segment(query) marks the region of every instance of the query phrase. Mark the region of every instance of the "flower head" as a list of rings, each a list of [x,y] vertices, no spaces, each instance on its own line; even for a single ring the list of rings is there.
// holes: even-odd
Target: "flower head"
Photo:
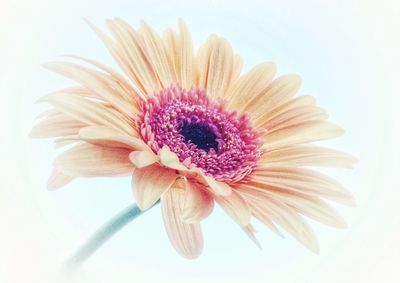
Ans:
[[[55,159],[53,172],[48,184],[50,189],[59,188],[77,177],[118,176],[131,175],[133,195],[140,209],[146,210],[160,200],[167,233],[175,249],[186,258],[196,258],[201,252],[203,244],[200,222],[211,213],[216,201],[258,245],[250,222],[252,215],[279,234],[278,226],[284,229],[313,251],[318,251],[318,246],[312,231],[300,214],[339,228],[345,225],[344,221],[323,199],[352,204],[352,196],[336,181],[307,167],[317,166],[350,167],[354,159],[345,153],[312,144],[314,141],[336,137],[343,132],[340,128],[328,122],[326,112],[317,106],[311,96],[294,97],[301,83],[298,75],[286,75],[274,79],[276,69],[273,63],[261,63],[245,74],[241,74],[242,61],[225,39],[212,35],[195,55],[190,35],[184,23],[179,21],[179,33],[167,29],[162,38],[144,22],[137,31],[120,19],[107,21],[112,37],[108,36],[92,26],[121,68],[123,74],[95,61],[72,56],[92,66],[91,68],[73,63],[57,62],[46,64],[48,68],[72,79],[80,84],[45,96],[41,100],[49,103],[53,108],[42,115],[31,136],[43,138],[54,137],[57,145],[69,147]]]

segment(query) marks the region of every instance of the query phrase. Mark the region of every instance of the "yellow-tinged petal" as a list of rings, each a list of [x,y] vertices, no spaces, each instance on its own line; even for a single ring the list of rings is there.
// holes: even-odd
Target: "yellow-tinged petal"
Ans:
[[[132,186],[134,197],[136,201],[138,206],[141,210],[145,210],[149,208],[156,203],[163,193],[167,191],[172,185],[178,177],[174,170],[168,169],[162,167],[156,164],[141,168],[137,168],[133,170],[132,181]]]
[[[133,166],[128,157],[131,150],[121,148],[101,147],[85,143],[76,145],[60,154],[53,163],[56,169],[67,175],[75,177],[87,177],[110,176],[126,176],[132,173]]]
[[[271,82],[265,90],[256,96],[251,99],[249,99],[243,108],[245,112],[249,114],[254,122],[255,121],[263,116],[267,112],[281,104],[286,102],[293,97],[299,88],[301,84],[301,80],[299,76],[294,74],[289,74],[279,77]]]
[[[183,221],[183,210],[185,199],[185,191],[181,189],[173,187],[163,194],[161,198],[161,204],[165,226],[169,238],[173,246],[179,254],[189,259],[197,258],[201,254],[203,247],[203,241],[200,223],[187,223]]]
[[[225,39],[215,36],[210,36],[209,40],[206,43],[199,51],[197,59],[197,63],[199,67],[199,78],[198,87],[206,89],[208,95],[214,98],[223,97],[229,86],[232,78],[233,70],[234,55],[231,47]]]
[[[183,20],[181,18],[179,21],[179,32],[180,30],[179,39],[179,47],[178,49],[180,57],[180,71],[179,73],[180,77],[180,81],[183,88],[189,89],[193,87],[195,82],[194,55],[193,45],[190,33],[187,28]]]
[[[183,211],[182,215],[184,221],[189,223],[198,222],[204,219],[212,212],[214,205],[214,200],[210,193],[201,185],[197,183],[194,183],[189,180],[185,180],[185,199]]]
[[[263,125],[268,131],[272,132],[279,129],[313,120],[325,120],[328,118],[328,114],[322,109],[318,107],[314,106],[300,106],[302,107],[293,108],[277,116]]]
[[[243,59],[240,55],[236,54],[235,53],[233,60],[233,65],[231,82],[233,83],[237,81],[239,78],[244,64]],[[229,99],[228,94],[228,90],[224,95],[224,99],[225,97],[228,101]]]
[[[136,168],[142,168],[153,164],[157,162],[158,161],[158,157],[153,152],[149,151],[134,151],[130,153],[129,158]]]
[[[179,36],[176,32],[169,28],[164,31],[163,36],[163,40],[165,44],[166,48],[167,55],[171,60],[171,68],[174,74],[173,76],[177,78],[178,82],[179,81],[181,69],[181,67],[180,69],[182,57],[181,59],[180,51],[179,49],[181,48],[179,40],[180,40]],[[183,85],[181,84],[183,83],[179,84],[177,85]]]
[[[184,22],[180,18],[179,23],[179,34],[178,34],[170,29],[167,29],[164,34],[164,39],[168,53],[168,56],[171,58],[176,79],[177,79],[178,85],[186,89],[190,89],[195,86],[195,75],[194,58],[195,60],[193,45],[192,41],[191,36]]]
[[[344,133],[343,129],[331,123],[324,121],[308,121],[300,124],[290,126],[270,132],[267,131],[263,139],[264,141],[263,148],[269,149],[274,148],[288,146],[305,143],[312,142],[325,139],[329,139],[337,137]]]
[[[294,109],[298,107],[307,106],[312,106],[316,104],[315,98],[309,95],[303,95],[305,96],[301,96],[291,99],[283,104],[279,104],[267,111],[262,115],[255,121],[253,121],[254,125],[258,128],[265,128],[266,124],[267,123],[279,115],[292,109]]]
[[[167,55],[167,51],[166,47],[164,43],[157,33],[148,25],[142,20],[141,25],[140,32],[142,36],[144,49],[148,56],[149,62],[152,66],[163,88],[169,87],[171,84],[176,82],[175,73],[172,67],[172,62],[171,58]]]
[[[256,66],[248,73],[239,78],[236,82],[234,82],[227,92],[226,96],[229,100],[228,101],[228,106],[233,110],[239,111],[243,110],[248,101],[256,97],[262,93],[267,88],[276,72],[276,65],[270,62],[266,62]]]
[[[294,145],[296,146],[280,148],[265,153],[261,158],[260,167],[293,166],[316,166],[339,167],[351,168],[356,159],[348,154],[340,151],[327,148],[315,145]]]

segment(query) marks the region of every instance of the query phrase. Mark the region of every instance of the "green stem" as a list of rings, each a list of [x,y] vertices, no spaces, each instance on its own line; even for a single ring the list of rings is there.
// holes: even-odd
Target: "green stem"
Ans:
[[[141,215],[145,212],[140,210],[137,205],[133,204],[123,210],[118,214],[112,218],[97,230],[73,255],[67,262],[68,267],[78,267],[83,263],[91,256],[105,243],[115,234],[134,219]]]

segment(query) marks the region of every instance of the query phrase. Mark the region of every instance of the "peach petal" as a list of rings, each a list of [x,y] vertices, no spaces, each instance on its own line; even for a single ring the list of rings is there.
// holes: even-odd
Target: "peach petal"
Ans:
[[[129,154],[129,158],[136,168],[142,168],[153,164],[157,162],[158,161],[158,157],[153,152],[149,151],[134,151]]]
[[[248,225],[242,228],[246,234],[260,250],[262,250],[262,246],[258,239],[257,239],[255,235],[255,231],[252,225],[250,224],[248,224]]]
[[[185,198],[185,194],[184,190],[173,187],[163,194],[161,198],[161,204],[165,226],[167,233],[172,245],[178,253],[186,258],[191,259],[197,258],[201,254],[203,247],[203,241],[200,223],[187,223],[183,221],[183,210]]]
[[[154,164],[143,168],[136,168],[133,170],[132,181],[132,188],[135,200],[136,200],[137,204],[141,210],[145,210],[149,208],[156,203],[163,193],[167,191],[172,185],[178,177],[174,170],[167,169],[159,166],[158,164]]]
[[[214,200],[210,193],[205,189],[202,185],[194,183],[189,180],[185,180],[185,199],[183,211],[182,216],[184,221],[189,223],[198,222],[206,218],[212,211],[214,207]]]
[[[214,178],[204,175],[201,171],[198,175],[198,179],[208,186],[208,188],[213,194],[218,195],[224,196],[228,196],[231,194],[232,190],[230,186],[224,182],[222,182],[216,181]]]
[[[273,221],[283,228],[288,232],[296,239],[306,247],[315,253],[319,252],[318,242],[311,228],[304,219],[300,216],[293,209],[277,199],[269,197],[266,195],[253,190],[254,191],[239,189],[242,194],[247,194],[247,198],[252,208],[257,208],[253,212],[257,218],[262,219],[258,214],[259,213],[267,215],[273,219]]]
[[[323,197],[347,205],[354,206],[354,198],[342,185],[333,179],[323,174],[310,169],[291,167],[270,167],[266,168],[259,168],[253,172],[251,180],[247,183],[265,190],[282,191],[297,193],[304,193],[313,196]]]
[[[230,196],[215,196],[215,199],[218,203],[233,220],[243,227],[247,226],[249,223],[251,215],[250,209],[246,201],[236,192],[232,189]]]
[[[171,151],[170,150],[168,146],[163,146],[161,150],[160,150],[158,154],[160,159],[160,163],[167,167],[172,169],[184,171],[188,171],[188,168],[181,164],[177,155]]]

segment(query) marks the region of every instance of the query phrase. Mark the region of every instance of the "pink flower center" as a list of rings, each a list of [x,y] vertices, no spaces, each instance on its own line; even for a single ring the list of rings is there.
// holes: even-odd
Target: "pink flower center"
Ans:
[[[195,89],[189,91],[176,87],[170,87],[150,97],[145,101],[141,101],[142,112],[138,119],[142,137],[156,153],[166,144],[172,152],[176,153],[180,161],[187,167],[195,166],[203,170],[205,174],[211,176],[220,181],[231,182],[237,182],[252,172],[261,153],[261,141],[256,130],[252,126],[247,115],[241,115],[225,110],[221,103],[212,101],[208,98],[205,92]]]

